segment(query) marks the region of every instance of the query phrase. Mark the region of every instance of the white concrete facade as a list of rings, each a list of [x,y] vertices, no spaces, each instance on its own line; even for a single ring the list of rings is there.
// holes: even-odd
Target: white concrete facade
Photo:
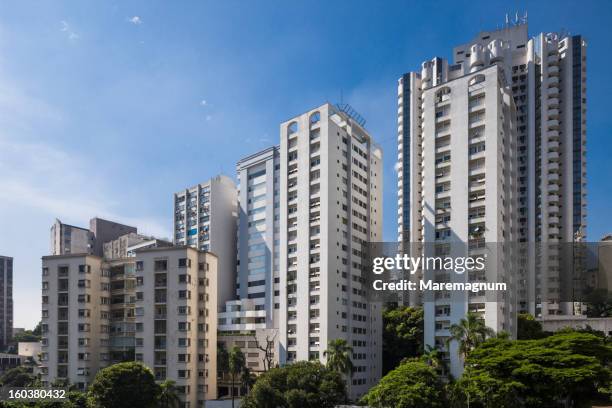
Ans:
[[[203,251],[213,252],[219,259],[219,284],[223,299],[233,299],[234,285],[236,274],[236,231],[237,209],[237,191],[234,181],[229,177],[222,175],[218,175],[205,182],[181,191],[174,194],[174,230],[173,243],[178,246],[187,245]]]
[[[471,41],[453,49],[453,65],[440,57],[424,62],[421,71],[404,74],[398,84],[398,240],[405,248],[414,243],[432,243],[444,240],[463,243],[477,249],[476,232],[481,243],[515,243],[524,262],[510,276],[498,259],[495,274],[514,284],[509,292],[517,296],[504,299],[498,308],[471,297],[467,301],[451,298],[452,308],[438,307],[439,300],[425,305],[426,343],[443,348],[448,326],[458,321],[469,310],[482,313],[487,326],[515,334],[516,312],[525,311],[538,315],[563,313],[563,308],[554,297],[559,285],[537,277],[559,264],[549,264],[554,249],[536,254],[535,244],[574,242],[577,233],[586,233],[586,129],[585,124],[586,102],[586,42],[579,36],[544,34],[529,39],[526,23],[490,32],[481,32]],[[419,305],[424,299],[416,293],[404,303]],[[462,369],[456,357],[451,363],[454,374]],[[495,278],[487,267],[487,280]],[[475,82],[484,79],[477,91]]]
[[[361,263],[362,245],[381,240],[382,216],[382,152],[369,135],[352,117],[328,103],[280,124],[280,214],[279,279],[280,301],[278,318],[279,336],[279,359],[281,365],[300,360],[318,360],[325,362],[324,352],[330,340],[345,339],[353,349],[353,362],[356,368],[348,388],[351,398],[356,399],[380,380],[382,360],[382,327],[381,304],[367,301],[362,284],[364,275]]]

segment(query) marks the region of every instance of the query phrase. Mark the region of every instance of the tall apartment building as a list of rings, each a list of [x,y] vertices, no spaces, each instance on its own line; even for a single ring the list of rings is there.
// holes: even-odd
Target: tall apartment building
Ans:
[[[89,229],[74,226],[63,223],[57,218],[51,228],[50,239],[50,254],[55,255],[78,254],[90,254],[99,256],[103,256],[103,244],[124,235],[131,233],[136,233],[137,229],[133,227],[109,221],[97,217],[91,219]]]
[[[149,249],[137,251],[136,274],[136,360],[142,361],[154,371],[156,380],[161,381],[171,379],[175,381],[184,407],[202,407],[206,399],[217,399],[217,309],[225,301],[218,281],[228,278],[219,275],[217,268],[217,257],[212,253],[201,251],[191,247],[182,247]]]
[[[442,308],[439,316],[437,303],[426,305],[426,344],[442,344],[448,324],[454,323],[461,314],[471,309],[483,312],[487,324],[495,329],[514,332],[515,311],[528,311],[537,315],[561,313],[559,302],[554,300],[555,284],[537,278],[545,271],[554,270],[555,265],[548,265],[551,253],[537,249],[536,244],[572,242],[577,232],[585,230],[586,181],[585,142],[586,77],[585,42],[581,37],[556,34],[542,34],[530,39],[524,23],[489,32],[482,32],[469,43],[456,47],[453,52],[454,64],[438,57],[423,63],[421,71],[403,75],[398,84],[398,241],[403,244],[446,240],[468,244],[477,236],[487,242],[520,243],[521,259],[526,259],[515,276],[505,276],[517,284],[517,300],[505,299],[502,314],[485,303],[484,308],[456,298],[451,308]],[[495,272],[503,277],[506,271],[502,268]],[[410,301],[417,304],[423,300],[417,297]],[[432,327],[434,321],[443,319],[442,323]]]
[[[279,147],[271,147],[240,160],[237,165],[237,171],[239,183],[238,200],[236,299],[226,303],[219,316],[219,330],[228,332],[261,330],[277,328],[277,316],[279,305],[279,268],[280,164]]]
[[[13,328],[13,298],[12,294],[13,280],[13,259],[14,258],[0,255],[0,348],[4,349],[7,347],[12,338]]]
[[[186,245],[204,251],[210,251],[218,257],[219,276],[224,277],[220,282],[223,299],[232,299],[234,291],[234,282],[236,274],[236,240],[237,196],[236,186],[231,178],[223,175],[218,175],[210,180],[174,194],[174,244],[178,246]]]
[[[328,103],[282,123],[280,127],[280,166],[279,311],[278,316],[280,365],[301,360],[318,360],[325,362],[324,352],[330,339],[346,339],[353,348],[353,362],[356,369],[348,388],[352,398],[357,398],[377,382],[381,374],[382,319],[380,303],[367,302],[362,257],[363,246],[369,242],[381,240],[382,214],[382,152],[362,125],[362,120],[348,109],[337,108]]]

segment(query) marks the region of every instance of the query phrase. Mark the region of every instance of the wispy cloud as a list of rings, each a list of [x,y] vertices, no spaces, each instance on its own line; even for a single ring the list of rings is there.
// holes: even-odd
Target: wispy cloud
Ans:
[[[207,100],[203,99],[202,99],[200,103],[201,106],[206,106],[207,104]]]
[[[1,211],[8,214],[11,206],[25,206],[46,214],[51,218],[56,217],[76,223],[84,223],[93,216],[99,216],[137,226],[142,232],[159,236],[168,236],[168,231],[160,219],[119,214],[121,206],[118,201],[107,198],[113,196],[112,192],[106,190],[103,183],[91,169],[88,158],[81,155],[75,155],[41,142],[23,142],[0,135],[0,150],[4,153],[0,163],[0,172],[4,175],[0,180],[0,201],[9,207]]]
[[[207,120],[205,121],[211,121],[213,117],[211,116],[213,115],[206,115],[205,119]]]
[[[135,25],[139,25],[143,24],[143,21],[141,17],[138,16],[134,16],[130,18],[129,17],[128,22],[129,22]]]
[[[78,40],[79,36],[79,35],[71,29],[71,26],[65,21],[63,20],[60,22],[61,26],[60,31],[65,33],[66,34],[68,39],[72,41]]]

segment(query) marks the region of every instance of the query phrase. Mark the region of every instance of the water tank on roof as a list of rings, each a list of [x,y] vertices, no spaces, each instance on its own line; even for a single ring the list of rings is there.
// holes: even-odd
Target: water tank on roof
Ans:
[[[504,45],[501,40],[497,39],[495,39],[488,44],[488,48],[490,52],[490,56],[491,62],[495,62],[503,60],[505,52],[505,48]]]
[[[482,45],[478,44],[475,44],[470,47],[470,67],[472,71],[481,67],[484,66],[485,60],[485,54]]]

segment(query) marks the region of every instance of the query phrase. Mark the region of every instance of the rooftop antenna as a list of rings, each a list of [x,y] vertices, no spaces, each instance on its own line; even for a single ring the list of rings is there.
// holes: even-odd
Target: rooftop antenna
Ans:
[[[519,20],[518,11],[516,11],[515,14],[515,23],[513,24],[518,25],[519,25]]]
[[[525,12],[525,13],[522,19],[522,23],[525,24],[529,23],[528,22],[528,13],[526,9]]]
[[[509,17],[507,12],[505,15],[505,27],[507,28],[509,24]]]

